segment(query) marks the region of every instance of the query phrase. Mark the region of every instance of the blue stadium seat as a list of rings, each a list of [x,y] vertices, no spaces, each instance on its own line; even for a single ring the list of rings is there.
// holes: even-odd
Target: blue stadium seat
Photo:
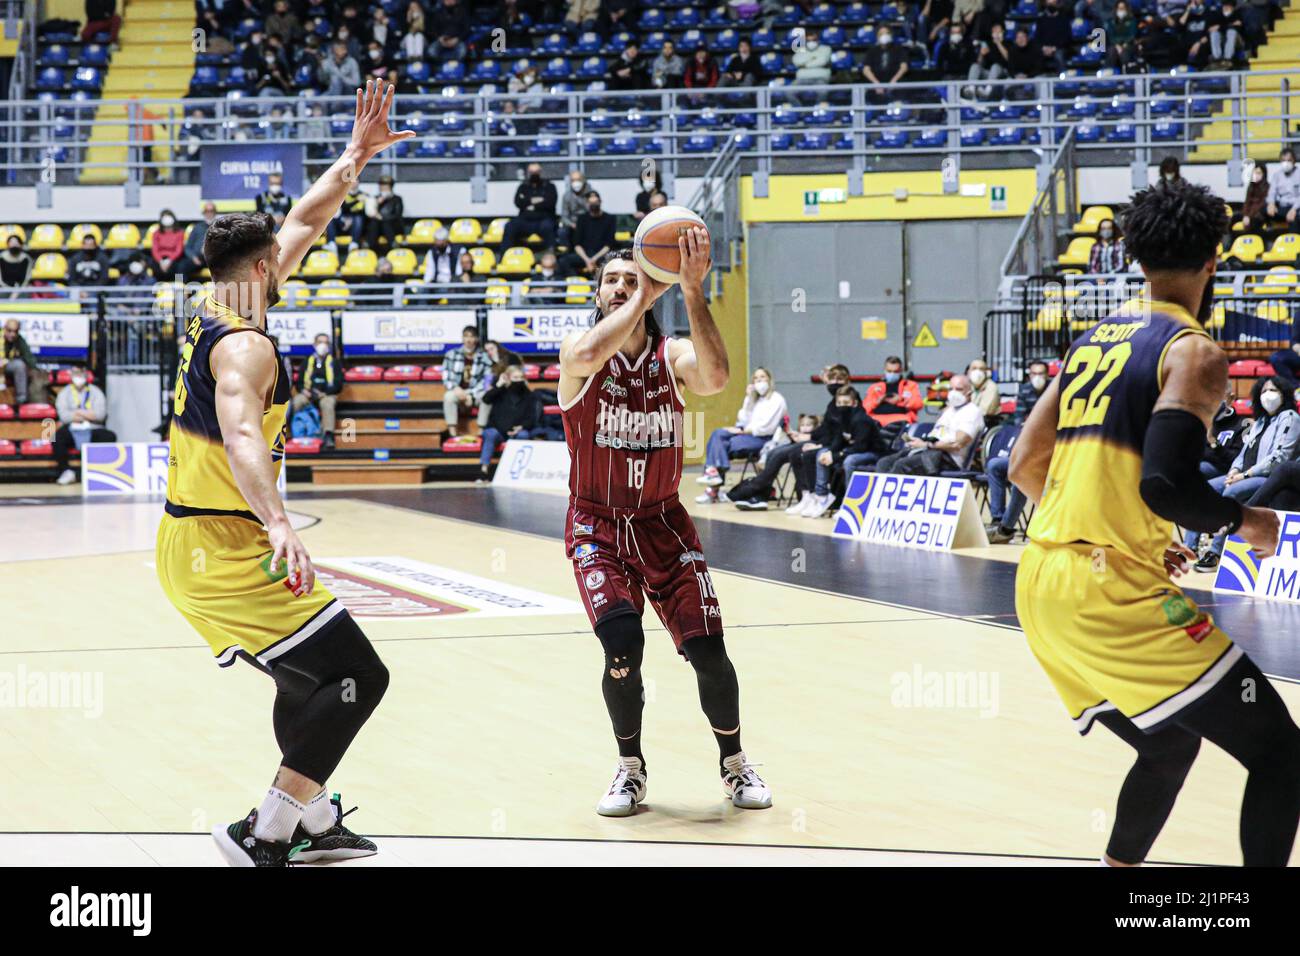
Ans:
[[[817,4],[813,9],[807,18],[809,23],[820,27],[835,23],[837,16],[836,8],[831,3],[823,2]]]
[[[501,78],[501,69],[500,64],[497,60],[483,59],[475,64],[470,74],[470,79],[476,82],[495,82]]]
[[[406,114],[400,118],[400,126],[413,131],[419,136],[423,136],[427,135],[432,131],[433,125],[432,120],[423,113],[416,112]]]
[[[1110,143],[1131,143],[1135,142],[1136,136],[1136,126],[1132,123],[1125,122],[1119,123],[1107,129],[1105,137],[1106,141]]]
[[[1180,140],[1184,137],[1183,124],[1166,120],[1162,120],[1154,124],[1151,131],[1151,140],[1163,142]]]
[[[1199,118],[1208,117],[1214,112],[1215,100],[1209,97],[1203,96],[1193,96],[1190,101],[1190,111],[1191,115]]]
[[[1082,92],[1083,86],[1077,79],[1083,74],[1077,69],[1070,69],[1061,73],[1053,85],[1053,97],[1059,99],[1076,97]]]
[[[705,153],[714,152],[717,147],[717,136],[710,134],[694,134],[687,138],[682,147],[683,152],[690,153]]]
[[[1135,102],[1120,96],[1116,96],[1102,109],[1102,116],[1113,119],[1123,119],[1132,118],[1135,114]]]
[[[655,118],[636,108],[631,108],[622,117],[621,124],[624,128],[638,130],[648,130],[657,126]]]
[[[548,82],[562,81],[570,78],[570,70],[568,61],[562,57],[555,57],[548,61],[541,74],[542,79]]]
[[[882,23],[892,23],[902,19],[902,13],[899,7],[894,3],[890,2],[882,5],[876,17],[876,21]]]
[[[101,71],[97,68],[91,67],[81,67],[74,72],[72,80],[72,88],[75,90],[98,91],[102,88],[103,78]]]
[[[1152,92],[1166,93],[1174,95],[1182,95],[1187,92],[1192,68],[1185,66],[1179,66],[1170,70],[1167,75],[1154,80],[1152,84]]]
[[[872,144],[877,148],[884,149],[897,149],[906,148],[909,144],[909,135],[906,130],[895,128],[881,130],[876,136]]]
[[[863,25],[852,35],[848,41],[848,46],[852,49],[866,49],[876,45],[876,33],[874,27],[867,25]]]
[[[614,155],[632,155],[640,151],[641,147],[638,137],[624,133],[613,137],[607,148],[607,153]]]
[[[882,117],[883,121],[892,124],[909,124],[912,120],[913,111],[912,108],[900,102],[893,102],[887,107]]]
[[[821,32],[820,37],[821,43],[832,48],[833,54],[840,48],[845,46],[848,40],[848,36],[845,30],[841,26],[835,25],[825,27]]]
[[[1075,126],[1076,141],[1080,143],[1096,143],[1102,141],[1103,128],[1092,122],[1083,122]]]
[[[771,148],[775,151],[787,151],[792,148],[793,140],[793,134],[783,132],[781,133],[776,133],[771,136]]]
[[[1093,27],[1089,20],[1083,17],[1075,17],[1071,22],[1070,27],[1072,40],[1077,43],[1081,43],[1087,40]]]
[[[552,56],[561,55],[567,53],[570,47],[570,42],[568,37],[563,33],[557,33],[550,34],[544,38],[540,46],[542,52]]]
[[[760,66],[767,75],[772,76],[780,74],[784,68],[783,60],[781,54],[775,51],[771,51],[766,53],[761,54],[759,60]]]
[[[772,124],[777,127],[793,127],[799,125],[802,121],[803,116],[795,107],[784,103],[775,107],[771,115]]]
[[[989,108],[983,106],[973,105],[966,105],[959,108],[959,119],[962,124],[980,123],[986,120],[989,114]]]
[[[726,6],[718,6],[710,9],[703,21],[704,25],[710,27],[726,27],[732,22]]]
[[[675,11],[669,23],[670,28],[676,30],[684,30],[699,27],[700,17],[698,9],[692,6],[685,6]]]
[[[1013,147],[1023,144],[1025,131],[1023,127],[1011,125],[1005,125],[998,128],[990,140],[990,144],[996,146],[1006,146]]]
[[[638,21],[638,28],[644,31],[649,31],[662,30],[666,24],[666,18],[662,10],[654,8],[648,8],[642,12],[641,16]]]
[[[731,139],[737,149],[744,150],[754,149],[755,141],[754,135],[746,132],[737,132],[732,134]]]
[[[106,67],[109,63],[109,48],[105,44],[91,43],[83,46],[78,60],[81,65],[86,66]]]
[[[455,136],[468,131],[471,123],[460,112],[452,110],[442,114],[438,121],[439,135],[450,136]]]
[[[604,109],[597,109],[590,114],[585,122],[585,126],[590,129],[601,131],[610,131],[614,129],[615,125],[613,117]]]
[[[191,79],[190,88],[192,95],[199,96],[209,96],[215,93],[221,85],[219,72],[215,66],[197,66]]]
[[[338,113],[331,117],[329,125],[331,137],[345,137],[350,136],[353,122],[353,117],[344,113]]]
[[[810,121],[820,127],[827,127],[840,125],[846,123],[850,118],[848,113],[825,104],[814,107],[810,115]]]
[[[36,89],[40,91],[53,91],[60,90],[64,85],[64,71],[56,67],[47,67],[40,70],[36,78]]]
[[[37,60],[37,67],[42,68],[54,66],[67,66],[70,60],[68,48],[60,44],[54,44],[43,48]]]
[[[1070,66],[1085,69],[1097,66],[1103,62],[1105,55],[1102,50],[1090,45],[1084,45],[1068,61]]]
[[[961,132],[961,145],[964,147],[974,147],[984,145],[987,137],[986,131],[982,128],[978,127],[965,128]]]
[[[599,56],[592,56],[582,61],[577,71],[577,78],[582,79],[599,79],[605,76],[608,70],[607,64],[604,58]]]
[[[730,114],[730,119],[732,126],[744,129],[754,129],[757,125],[757,116],[754,112],[748,111],[742,111]]]
[[[602,141],[594,135],[586,134],[579,137],[579,146],[581,151],[584,155],[591,156],[600,155],[602,148]]]
[[[1148,109],[1151,116],[1166,116],[1182,110],[1182,99],[1162,94],[1150,98]]]
[[[856,0],[845,8],[840,17],[840,22],[850,26],[857,26],[871,22],[871,12],[866,3]]]
[[[729,54],[735,52],[738,47],[739,36],[735,30],[728,28],[720,31],[714,35],[709,47],[710,51],[716,55],[721,54]]]
[[[775,34],[769,29],[761,29],[755,31],[751,36],[751,47],[756,52],[765,52],[773,49],[776,44]]]
[[[1081,96],[1076,98],[1070,106],[1064,110],[1062,115],[1068,118],[1079,120],[1093,118],[1098,114],[1100,108],[1097,102]]]
[[[787,28],[797,26],[802,18],[802,12],[798,7],[792,6],[786,6],[775,17],[773,21],[773,26]]]
[[[636,38],[630,32],[622,31],[609,38],[604,47],[604,52],[608,55],[616,55],[621,54],[628,44]]]
[[[1001,102],[990,111],[990,119],[995,122],[1010,123],[1018,122],[1022,117],[1024,113],[1024,109],[1020,106],[1016,104],[1008,102]]]
[[[599,34],[591,31],[587,31],[580,35],[573,48],[573,53],[584,55],[600,54],[603,42]]]
[[[428,82],[430,77],[430,72],[429,65],[423,61],[410,61],[405,65],[404,70],[406,78],[412,83],[417,84],[423,84]]]
[[[920,132],[913,141],[914,147],[931,149],[947,147],[947,131],[943,129],[928,128]]]
[[[459,83],[465,79],[466,72],[464,62],[457,60],[447,60],[440,64],[434,77],[434,81],[441,84],[454,84]]]
[[[704,45],[704,38],[702,33],[699,29],[691,28],[685,30],[677,40],[677,48],[680,53],[684,55],[693,55],[697,49]]]
[[[415,151],[417,158],[443,158],[446,154],[446,142],[438,139],[428,138],[419,142]]]
[[[1031,19],[1037,17],[1039,13],[1038,7],[1034,0],[1019,0],[1008,15],[1012,20],[1023,19]]]
[[[452,156],[456,158],[474,158],[476,154],[476,142],[472,137],[462,139],[456,142],[451,151]]]
[[[714,108],[709,107],[702,110],[695,116],[695,125],[701,129],[718,129],[722,127],[722,119]]]

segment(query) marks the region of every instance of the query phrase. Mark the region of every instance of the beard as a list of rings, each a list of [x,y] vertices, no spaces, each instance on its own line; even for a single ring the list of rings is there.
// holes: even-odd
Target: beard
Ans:
[[[265,293],[266,306],[268,309],[278,304],[281,300],[281,296],[278,281],[278,279],[273,276],[268,279],[265,289]]]
[[[1215,279],[1215,275],[1211,274],[1207,280],[1196,317],[1198,321],[1203,327],[1208,325],[1211,318],[1214,296],[1213,292]]]

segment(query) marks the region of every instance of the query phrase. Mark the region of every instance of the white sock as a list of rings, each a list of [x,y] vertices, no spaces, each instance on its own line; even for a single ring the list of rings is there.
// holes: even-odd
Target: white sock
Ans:
[[[259,808],[253,831],[254,837],[261,840],[280,843],[288,843],[304,812],[304,806],[285,792],[271,787]]]
[[[323,790],[307,804],[302,816],[302,823],[307,832],[314,835],[319,835],[334,826],[336,822],[334,806],[331,801],[328,789]]]

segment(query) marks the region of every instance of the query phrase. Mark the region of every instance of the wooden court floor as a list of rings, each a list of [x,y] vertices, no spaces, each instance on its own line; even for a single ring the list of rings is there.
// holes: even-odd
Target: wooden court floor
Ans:
[[[376,489],[365,499],[291,489],[290,506],[307,547],[320,562],[386,557],[455,571],[533,593],[549,605],[542,614],[464,612],[438,617],[361,619],[393,675],[389,693],[329,784],[360,809],[348,822],[381,840],[381,856],[354,864],[533,863],[1092,865],[1104,847],[1116,793],[1132,758],[1126,746],[1100,730],[1080,740],[1015,628],[994,619],[918,610],[919,600],[880,601],[736,571],[714,570],[731,655],[741,678],[744,746],[774,790],[775,806],[767,811],[737,811],[722,799],[712,735],[699,708],[692,674],[653,615],[647,615],[645,750],[649,771],[649,799],[633,819],[601,819],[593,808],[611,778],[615,754],[600,694],[602,655],[581,611],[556,526],[552,537],[406,507]],[[207,830],[242,815],[261,798],[278,760],[269,719],[273,685],[248,665],[218,669],[204,643],[166,602],[153,575],[153,538],[161,505],[146,501],[48,503],[52,488],[9,486],[0,539],[0,767],[1,858],[10,862],[217,865]],[[1153,862],[1237,864],[1237,815],[1245,774],[1226,754],[1205,746],[1152,858]],[[769,545],[765,524],[790,529],[790,520],[776,513],[744,532],[755,555]],[[1292,713],[1300,713],[1300,686],[1280,683]],[[427,493],[502,495],[498,490],[439,487]],[[803,521],[799,533],[823,536],[830,524]],[[65,689],[40,700],[33,687]]]

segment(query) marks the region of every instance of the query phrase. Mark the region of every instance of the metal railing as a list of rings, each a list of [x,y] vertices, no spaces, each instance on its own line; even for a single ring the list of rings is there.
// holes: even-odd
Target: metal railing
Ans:
[[[1079,211],[1076,176],[1076,130],[1071,129],[1048,165],[1039,167],[1038,192],[1018,231],[1001,265],[1001,276],[1004,282],[1009,276],[1023,276],[1041,272],[1046,262],[1056,259],[1058,237],[1077,223]]]
[[[837,168],[931,167],[945,154],[960,154],[967,163],[1025,163],[1024,153],[1055,152],[1075,126],[1079,162],[1115,162],[1115,153],[1147,158],[1153,149],[1186,155],[1192,147],[1222,147],[1236,163],[1260,145],[1274,150],[1291,141],[1300,111],[1293,111],[1290,93],[1300,69],[1254,72],[1146,74],[970,82],[780,86],[620,93],[601,91],[547,92],[525,97],[448,88],[441,93],[400,95],[395,106],[395,124],[417,129],[418,139],[381,157],[379,171],[396,175],[415,166],[427,178],[512,176],[521,159],[565,166],[636,162],[653,155],[671,175],[684,163],[707,168],[731,138],[746,166],[765,173],[787,163]],[[12,167],[19,181],[33,181],[53,158],[60,182],[75,182],[91,170],[112,170],[128,181],[196,182],[204,144],[268,141],[304,144],[309,172],[317,172],[334,159],[349,137],[354,98],[315,95],[271,98],[229,95],[225,97],[115,101],[26,100],[15,102],[5,120],[7,141],[18,144]],[[99,130],[94,145],[109,148],[95,157],[84,148],[92,128]],[[1224,120],[1222,131],[1209,135],[1212,120]],[[103,104],[123,107],[110,117]]]

